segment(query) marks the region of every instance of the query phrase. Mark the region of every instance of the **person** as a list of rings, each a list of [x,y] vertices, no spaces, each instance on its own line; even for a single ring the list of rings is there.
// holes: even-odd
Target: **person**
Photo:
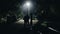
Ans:
[[[23,20],[24,18],[24,26],[27,24],[29,24],[29,16],[27,15],[25,16],[24,16]]]

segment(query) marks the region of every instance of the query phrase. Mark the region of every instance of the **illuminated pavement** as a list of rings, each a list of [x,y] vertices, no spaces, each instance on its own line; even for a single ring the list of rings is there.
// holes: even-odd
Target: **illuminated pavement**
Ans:
[[[20,24],[24,24],[24,20],[22,19],[19,20],[15,23]],[[39,21],[36,19],[37,20],[32,20],[32,23],[35,24]],[[29,22],[30,24],[30,20],[29,18]]]

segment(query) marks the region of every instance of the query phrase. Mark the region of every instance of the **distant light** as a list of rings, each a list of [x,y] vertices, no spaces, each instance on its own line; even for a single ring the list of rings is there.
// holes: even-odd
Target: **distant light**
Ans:
[[[26,9],[30,10],[32,7],[32,2],[30,1],[26,1],[23,5],[23,9],[25,9],[26,11]]]
[[[30,2],[26,2],[26,6],[29,7],[30,7],[31,3]]]
[[[25,15],[28,13],[29,16],[32,11],[34,7],[34,5],[32,1],[27,1],[29,0],[25,1],[24,1],[21,6],[22,14]]]

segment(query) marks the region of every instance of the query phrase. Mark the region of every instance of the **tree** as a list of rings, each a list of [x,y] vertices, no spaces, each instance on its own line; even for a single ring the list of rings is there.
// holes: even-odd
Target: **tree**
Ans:
[[[3,15],[3,19],[7,14],[8,13],[10,12],[8,11],[15,12],[16,10],[16,13],[18,9],[16,8],[18,8],[17,5],[19,2],[19,0],[0,0],[0,21]]]

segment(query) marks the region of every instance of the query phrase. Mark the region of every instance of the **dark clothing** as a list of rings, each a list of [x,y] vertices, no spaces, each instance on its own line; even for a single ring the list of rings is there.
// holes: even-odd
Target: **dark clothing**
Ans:
[[[23,20],[24,18],[24,25],[29,24],[29,16],[27,15],[25,16],[24,16]]]

